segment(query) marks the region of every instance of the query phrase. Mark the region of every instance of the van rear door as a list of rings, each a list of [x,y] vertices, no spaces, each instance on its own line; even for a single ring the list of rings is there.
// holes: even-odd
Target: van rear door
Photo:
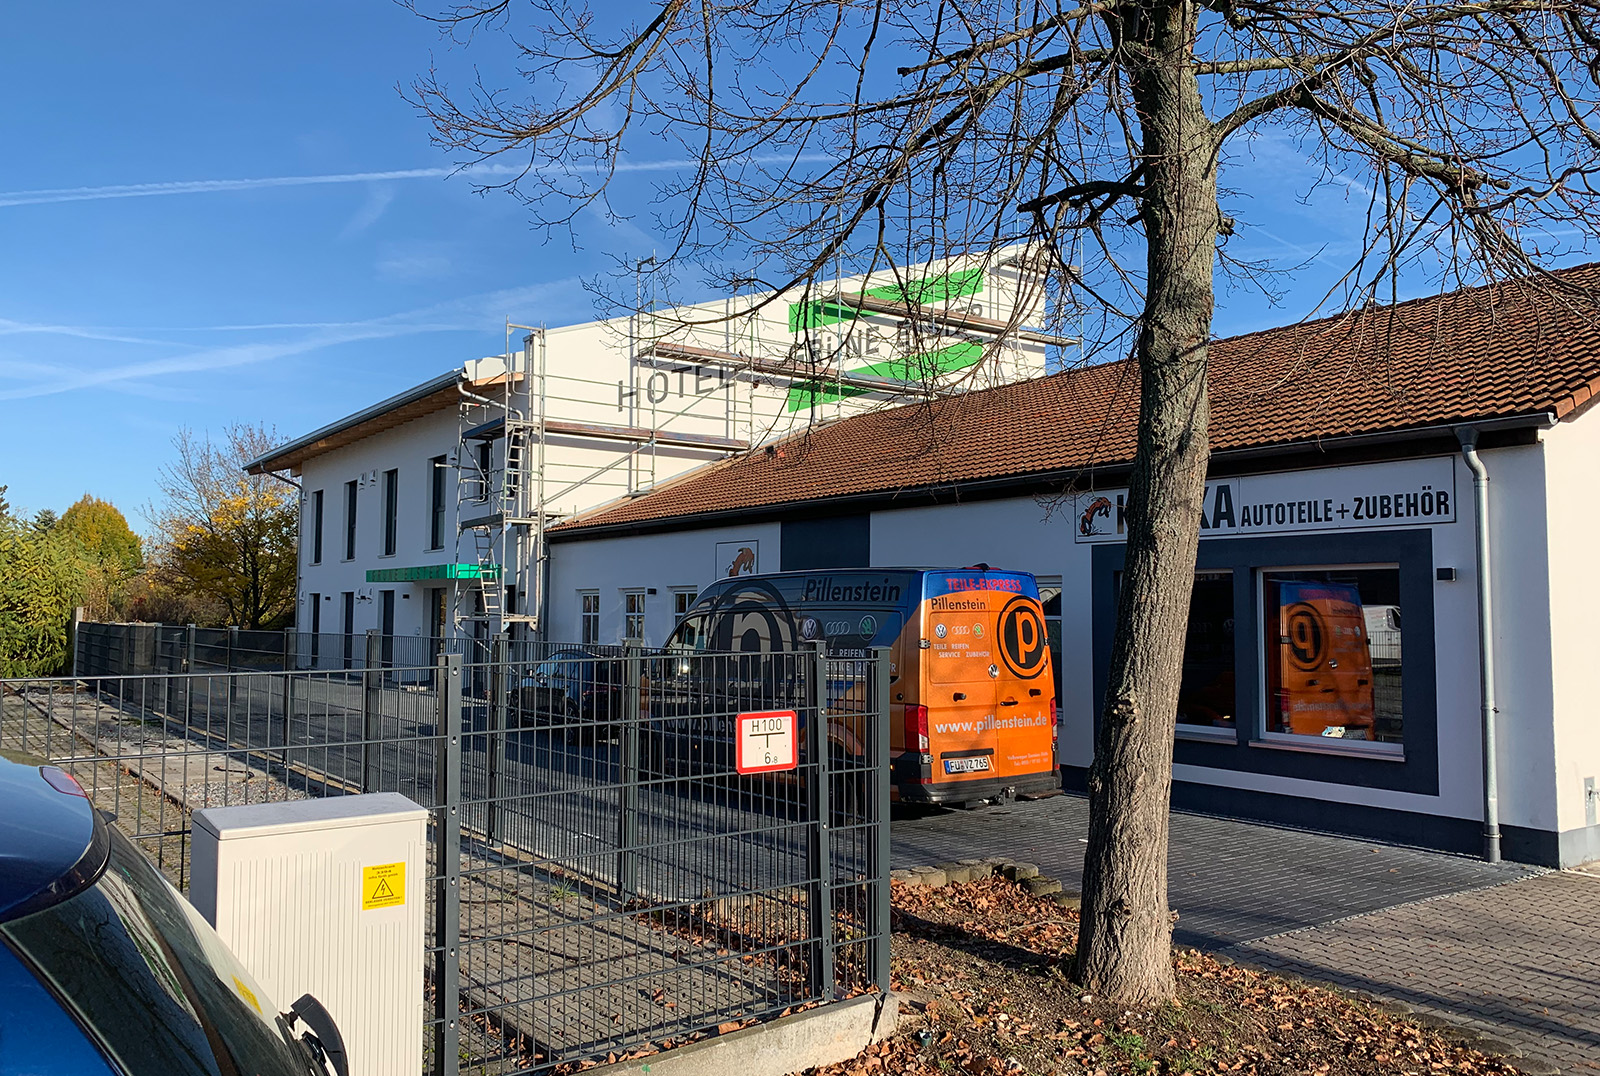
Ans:
[[[997,737],[994,719],[997,706],[998,669],[993,632],[995,614],[991,606],[1004,601],[1007,595],[982,591],[962,591],[932,596],[923,604],[922,638],[927,641],[921,697],[928,710],[929,740],[933,763],[933,783],[993,778],[996,764]]]

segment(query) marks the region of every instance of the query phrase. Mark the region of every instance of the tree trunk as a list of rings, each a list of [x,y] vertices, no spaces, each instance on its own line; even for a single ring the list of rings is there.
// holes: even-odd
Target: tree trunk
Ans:
[[[1084,872],[1083,917],[1075,968],[1077,980],[1096,994],[1132,1004],[1156,1003],[1174,995],[1171,935],[1173,918],[1167,904],[1168,819],[1175,717],[1208,461],[1207,347],[1214,304],[1213,263],[1219,221],[1214,140],[1191,61],[1197,10],[1191,2],[1149,6],[1120,20],[1139,62],[1132,66],[1131,89],[1141,118],[1145,172],[1141,214],[1147,237],[1147,292],[1138,350],[1141,378],[1139,440],[1130,481],[1127,546],[1105,701],[1089,778],[1090,824]]]

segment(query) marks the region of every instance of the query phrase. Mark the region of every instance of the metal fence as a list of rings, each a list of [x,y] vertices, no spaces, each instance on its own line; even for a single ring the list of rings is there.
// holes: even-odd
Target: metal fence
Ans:
[[[432,664],[405,665],[366,660],[381,644],[363,638],[358,668],[298,669],[311,653],[302,634],[284,661],[283,633],[205,633],[189,628],[102,631],[80,626],[75,678],[0,682],[0,746],[41,754],[72,772],[181,889],[188,884],[189,815],[197,808],[372,791],[399,791],[430,810],[427,1065],[434,1074],[536,1072],[662,1046],[864,991],[888,990],[888,818],[887,651],[839,661],[817,651],[777,654],[666,654],[490,641],[481,655],[443,654]],[[795,770],[754,777],[737,773],[732,727],[738,713],[793,710],[799,716],[799,759]],[[277,651],[251,636],[277,637]]]

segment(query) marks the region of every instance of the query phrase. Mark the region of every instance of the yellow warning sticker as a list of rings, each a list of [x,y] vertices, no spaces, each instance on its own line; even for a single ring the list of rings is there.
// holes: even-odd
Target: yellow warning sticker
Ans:
[[[258,1014],[262,1014],[262,1009],[255,993],[237,976],[233,976],[233,981],[237,991],[241,997],[247,1001]]]
[[[362,867],[362,910],[367,910],[399,906],[405,904],[405,862]]]

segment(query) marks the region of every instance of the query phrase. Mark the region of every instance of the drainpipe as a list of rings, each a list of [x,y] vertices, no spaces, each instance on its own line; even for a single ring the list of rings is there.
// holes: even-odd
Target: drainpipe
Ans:
[[[1473,474],[1477,596],[1483,774],[1483,822],[1484,858],[1492,864],[1501,860],[1499,818],[1495,719],[1496,715],[1489,528],[1488,523],[1488,473],[1476,450],[1478,430],[1470,426],[1456,430],[1464,462]]]

